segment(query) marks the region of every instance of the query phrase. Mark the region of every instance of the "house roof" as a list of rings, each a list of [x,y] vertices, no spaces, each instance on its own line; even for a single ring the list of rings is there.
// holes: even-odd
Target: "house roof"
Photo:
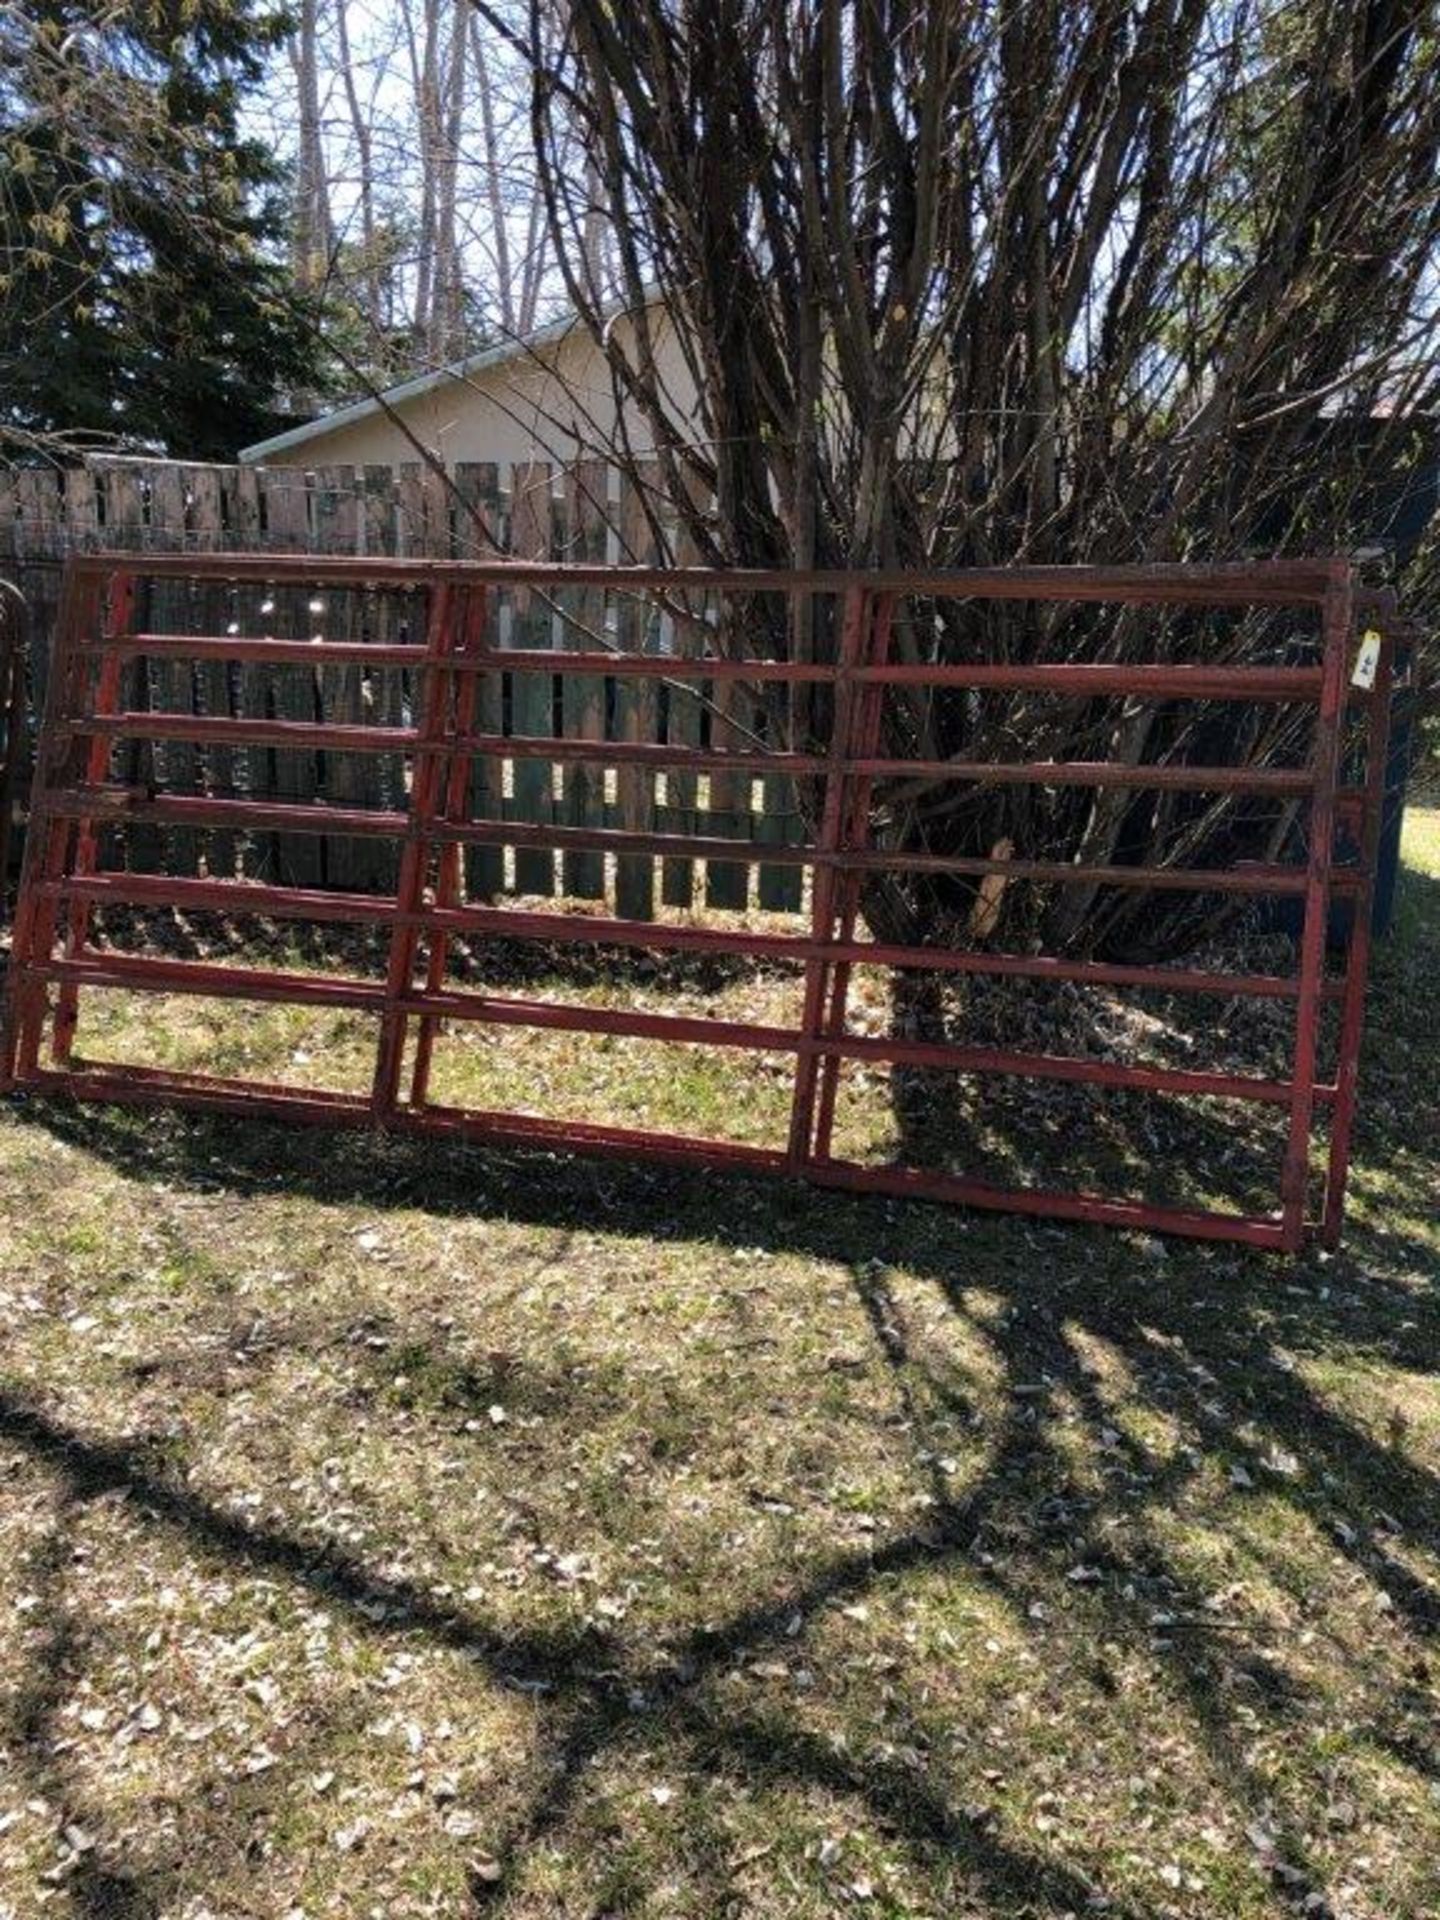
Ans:
[[[344,406],[301,425],[241,449],[237,457],[241,464],[254,464],[300,447],[334,430],[375,417],[454,380],[463,380],[549,345],[557,344],[582,323],[571,313],[527,335],[508,340]]]

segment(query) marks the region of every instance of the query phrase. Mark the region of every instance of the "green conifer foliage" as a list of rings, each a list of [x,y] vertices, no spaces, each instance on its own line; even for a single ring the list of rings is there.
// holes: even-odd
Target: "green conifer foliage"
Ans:
[[[36,0],[0,14],[0,439],[64,437],[220,459],[312,408],[324,360],[313,325],[293,297],[282,256],[285,175],[267,146],[242,129],[240,109],[287,20],[264,0]]]

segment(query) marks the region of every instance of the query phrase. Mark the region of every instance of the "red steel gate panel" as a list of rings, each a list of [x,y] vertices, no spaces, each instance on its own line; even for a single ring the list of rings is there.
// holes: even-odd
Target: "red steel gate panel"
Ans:
[[[917,574],[759,573],[304,557],[91,555],[69,563],[49,681],[8,980],[0,1087],[110,1101],[165,1102],[329,1124],[368,1125],[806,1178],[816,1183],[1297,1250],[1312,1226],[1338,1237],[1350,1149],[1392,673],[1381,608],[1356,590],[1345,562],[1270,562],[1231,567],[1033,568]],[[841,1069],[854,1063],[1072,1082],[1136,1093],[1256,1102],[1284,1109],[1287,1133],[1275,1210],[1264,1213],[1164,1205],[1098,1192],[998,1185],[967,1174],[845,1160],[834,1148]],[[941,946],[895,946],[868,937],[860,910],[867,877],[907,871],[1041,883],[1293,897],[1301,912],[1295,971],[1281,975],[1194,970]],[[853,971],[864,966],[1294,1002],[1292,1066],[1283,1078],[856,1033],[849,1018]],[[1168,789],[1291,799],[1305,814],[1306,863],[1192,868],[965,857],[874,843],[871,800],[875,783],[911,777],[959,783]],[[442,1023],[464,1021],[693,1044],[790,1059],[789,1139],[775,1148],[511,1111],[477,1111],[431,1098],[431,1064]],[[942,689],[1293,706],[1307,715],[1308,760],[1296,766],[893,760],[881,752],[883,702]],[[1296,608],[1319,626],[1302,665],[917,660],[892,653],[897,608],[951,598],[1201,609]],[[377,1035],[369,1091],[325,1091],[141,1066],[94,1065],[74,1050],[82,995],[95,987],[349,1009],[375,1016]],[[467,990],[446,983],[448,951],[457,939],[739,956],[803,967],[802,1013],[793,1028]],[[741,915],[652,919],[495,904],[466,890],[466,855],[507,847],[684,861],[794,862],[807,878],[806,921],[793,931],[758,930]],[[817,797],[809,840],[795,847],[613,825],[526,824],[475,808],[475,768],[515,768],[526,761],[673,776],[798,779]],[[824,714],[817,750],[722,730],[707,743],[524,736],[494,691],[516,674],[662,681],[673,687],[777,686]],[[538,594],[557,604],[573,590],[647,597],[655,609],[768,594],[795,610],[825,606],[837,637],[831,659],[724,657],[677,648],[645,652],[594,632],[578,652],[497,645],[495,607]],[[383,980],[111,950],[92,937],[95,911],[120,906],[381,929],[389,944]],[[383,835],[397,847],[396,883],[388,898],[284,880],[123,870],[106,854],[121,829],[254,836]],[[423,631],[388,640],[147,631],[141,605],[157,584],[410,593],[423,603]],[[277,714],[198,713],[155,703],[155,674],[177,665],[185,674],[353,669],[404,674],[412,695],[397,724],[341,724]],[[152,754],[384,755],[407,771],[386,805],[347,806],[236,790],[167,791],[126,771],[125,748],[140,740]],[[1383,636],[1373,683],[1354,685],[1357,609]],[[1350,908],[1343,971],[1327,976],[1327,939],[1336,897]],[[1321,1076],[1322,1008],[1339,1003],[1335,1076]],[[1317,1204],[1311,1204],[1311,1148],[1325,1116],[1330,1140]],[[1363,781],[1346,787],[1346,717],[1363,738]]]

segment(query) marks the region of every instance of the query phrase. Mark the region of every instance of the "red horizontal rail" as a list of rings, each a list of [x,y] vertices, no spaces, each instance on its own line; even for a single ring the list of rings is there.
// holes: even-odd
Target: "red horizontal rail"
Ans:
[[[947,662],[931,664],[900,663],[856,670],[857,681],[898,686],[964,688],[1051,692],[1086,698],[1119,695],[1180,700],[1307,701],[1318,699],[1323,675],[1319,667],[1213,667],[1158,663],[1122,665],[1062,662],[1045,663]]]
[[[260,883],[198,879],[186,877],[104,872],[63,876],[37,884],[36,893],[43,899],[73,899],[127,905],[188,907],[192,910],[345,923],[391,924],[399,915],[393,897],[271,886]]]
[[[1114,694],[1168,699],[1313,700],[1319,696],[1320,668],[1237,667],[1230,669],[1153,662],[1125,666],[1067,662],[1013,664],[946,661],[858,667],[849,675],[855,682],[888,686],[1028,690],[1088,698]],[[830,663],[595,651],[487,648],[446,660],[446,673],[530,672],[685,680],[762,681],[827,684],[838,678],[840,668]],[[83,643],[76,651],[83,657],[128,656],[323,666],[337,664],[423,669],[428,653],[422,645],[236,636],[195,636],[136,633]]]
[[[1020,860],[1009,860],[866,850],[834,855],[835,865],[855,871],[952,873],[973,876],[995,873],[1037,882],[1164,890],[1187,890],[1247,895],[1285,895],[1305,892],[1306,880],[1304,870],[1257,863],[1218,870],[1119,865],[1113,867]],[[1342,889],[1359,878],[1346,868],[1332,878],[1332,887]]]
[[[240,1110],[253,1117],[256,1112],[299,1118],[322,1118],[333,1124],[362,1125],[370,1121],[369,1095],[296,1087],[280,1082],[255,1081],[117,1063],[89,1063],[76,1055],[73,1072],[36,1068],[26,1082],[76,1098],[149,1103],[183,1098],[187,1104],[215,1110]]]
[[[784,864],[844,871],[928,871],[973,874],[1001,873],[1013,878],[1088,883],[1102,873],[1107,883],[1209,890],[1212,879],[1222,883],[1222,890],[1241,892],[1286,892],[1303,889],[1303,870],[1277,867],[1208,870],[1141,867],[1108,868],[1079,867],[1068,864],[869,850],[821,850],[814,847],[602,828],[574,828],[506,822],[438,823],[429,835],[438,842],[568,848],[627,854],[657,854],[754,864]],[[1255,885],[1231,883],[1232,874],[1260,876]],[[1264,876],[1281,876],[1278,886]]]
[[[127,737],[227,745],[271,745],[305,751],[417,753],[423,747],[414,728],[196,715],[169,712],[123,711],[112,714],[93,715],[65,723],[65,731],[72,737]]]
[[[932,571],[870,570],[720,569],[566,564],[515,560],[473,561],[325,555],[282,556],[245,553],[171,555],[96,551],[71,558],[75,577],[108,577],[117,571],[138,578],[220,579],[233,581],[384,584],[402,587],[471,583],[503,586],[603,586],[618,591],[664,588],[676,591],[837,595],[857,590],[923,598],[1040,599],[1194,605],[1317,604],[1349,574],[1346,560],[1273,560],[1212,564],[1170,563],[1111,566],[1025,566]]]
[[[838,761],[841,774],[998,784],[1103,786],[1206,791],[1252,791],[1296,795],[1312,790],[1314,776],[1305,769],[1286,769],[1070,762],[1000,763],[863,758]],[[678,768],[766,772],[817,776],[827,771],[827,762],[819,757],[777,750],[709,752],[663,744],[551,739],[541,736],[486,735],[455,739],[455,749],[502,757]]]
[[[552,672],[568,675],[611,675],[622,678],[646,678],[681,681],[754,682],[829,684],[837,680],[840,670],[835,664],[815,661],[757,660],[744,657],[666,654],[635,654],[626,652],[496,648],[490,647],[474,656],[476,665],[481,671]]]
[[[970,871],[958,857],[821,851],[811,846],[609,828],[578,828],[507,821],[439,821],[423,826],[409,814],[378,809],[354,809],[314,802],[285,803],[186,795],[157,795],[116,786],[79,788],[49,798],[45,810],[58,818],[124,820],[214,828],[426,839],[437,845],[450,843],[599,851],[622,855],[658,855],[756,865],[859,867],[864,860],[899,870],[945,861],[944,870]],[[1086,879],[1098,870],[1053,864],[1037,877],[1033,863],[999,860],[970,863],[979,870],[1026,878]],[[1123,873],[1194,875],[1203,870],[1104,868],[1107,877]],[[1361,878],[1359,870],[1340,869],[1337,885]],[[1300,868],[1239,870],[1300,874]]]
[[[1193,766],[1180,763],[1130,764],[1115,762],[1019,762],[1005,763],[883,758],[847,760],[846,771],[862,775],[926,781],[953,780],[985,786],[1018,785],[1105,787],[1216,792],[1247,791],[1300,795],[1313,789],[1313,775],[1306,769],[1235,766]]]
[[[44,979],[73,981],[78,987],[147,990],[210,998],[327,1006],[355,1010],[381,1010],[386,1002],[383,983],[282,970],[243,967],[89,948],[76,957],[56,959],[36,966],[35,972]]]
[[[1294,1092],[1291,1084],[1257,1077],[1205,1071],[1134,1066],[1116,1062],[1000,1049],[858,1037],[817,1040],[814,1050],[845,1060],[914,1065],[965,1074],[994,1074],[1048,1079],[1115,1089],[1197,1095],[1283,1106]]]
[[[516,671],[679,679],[758,680],[825,683],[836,678],[837,668],[825,663],[663,655],[638,655],[612,650],[582,652],[542,649],[478,649],[468,654],[446,658],[444,672],[464,675]],[[422,670],[430,657],[425,646],[324,639],[278,639],[272,636],[195,636],[134,633],[109,641],[89,641],[76,650],[85,658],[104,658],[107,654],[229,662],[236,661],[323,667],[328,664],[354,664]]]
[[[811,847],[607,828],[577,828],[491,820],[420,823],[410,814],[391,810],[347,808],[314,802],[287,803],[186,795],[156,795],[118,787],[87,787],[53,797],[47,808],[54,817],[171,824],[231,830],[282,831],[427,840],[436,845],[467,844],[586,850],[718,859],[745,864],[811,865],[817,857]]]
[[[592,1032],[678,1044],[697,1043],[761,1052],[813,1053],[847,1060],[921,1065],[954,1072],[1018,1075],[1115,1088],[1243,1100],[1263,1104],[1284,1104],[1293,1092],[1289,1084],[1246,1075],[1136,1066],[1093,1059],[846,1035],[812,1038],[793,1028],[445,990],[403,993],[394,1003],[406,1014],[543,1029]],[[41,976],[96,988],[148,988],[205,997],[312,1004],[380,1011],[386,1004],[385,988],[377,983],[174,960],[92,953],[75,960],[57,960],[37,969]]]
[[[1320,668],[1237,667],[1230,669],[1150,662],[1125,666],[1067,662],[1037,663],[961,662],[937,662],[856,666],[847,676],[853,683],[902,687],[1050,692],[1068,697],[1092,698],[1115,695],[1173,700],[1313,701],[1319,697],[1322,676]],[[686,656],[489,648],[466,663],[472,670],[504,670],[687,680],[709,679],[832,683],[841,675],[837,664]]]
[[[845,963],[909,970],[929,970],[983,976],[1026,978],[1042,982],[1145,988],[1167,992],[1286,1000],[1296,997],[1299,984],[1294,976],[1220,973],[1213,971],[987,952],[978,950],[893,946],[880,943],[840,942],[824,950]],[[1326,984],[1336,998],[1343,992],[1343,979]]]
[[[679,1166],[784,1175],[791,1170],[785,1153],[749,1145],[578,1121],[432,1105],[396,1108],[386,1119],[387,1129],[398,1132],[455,1136],[548,1151],[646,1159]],[[226,1078],[211,1079],[165,1070],[126,1066],[122,1071],[88,1070],[69,1074],[37,1068],[26,1083],[77,1099],[145,1105],[166,1104],[180,1098],[191,1108],[319,1125],[362,1126],[370,1122],[368,1097],[294,1089],[281,1083],[258,1083]]]
[[[787,774],[794,776],[819,776],[831,769],[825,757],[780,750],[737,750],[715,751],[658,743],[596,741],[515,735],[477,734],[451,738],[452,750],[513,759],[542,759],[558,763],[592,762],[609,765],[632,765],[679,769]]]
[[[1236,1240],[1256,1247],[1279,1250],[1284,1246],[1283,1228],[1278,1219],[1268,1216],[1174,1208],[1140,1201],[1123,1201],[1086,1193],[1034,1187],[1014,1188],[949,1174],[834,1160],[815,1164],[808,1175],[819,1185],[862,1193],[883,1193],[1009,1212],[1210,1240]]]
[[[758,1052],[797,1052],[800,1046],[797,1032],[783,1027],[690,1016],[655,1014],[589,1005],[450,991],[406,995],[400,1003],[408,1013],[529,1028],[602,1033],[612,1036],[720,1046]]]
[[[1282,1227],[1271,1217],[1184,1209],[1045,1188],[1008,1188],[948,1174],[830,1160],[808,1167],[806,1176],[821,1186],[856,1192],[877,1192],[1004,1211],[1206,1239],[1236,1239],[1260,1248],[1282,1249]],[[386,1123],[397,1132],[468,1138],[529,1149],[643,1160],[692,1168],[783,1176],[791,1171],[787,1154],[770,1149],[583,1122],[435,1106],[397,1109]],[[123,1073],[35,1071],[30,1084],[79,1099],[141,1105],[166,1104],[180,1097],[192,1108],[307,1124],[357,1126],[368,1121],[368,1103],[354,1095],[310,1093],[240,1081],[209,1080],[151,1069],[126,1068]]]
[[[599,922],[582,915],[535,915],[530,918],[556,927],[555,938],[682,951],[703,940],[704,950],[800,963],[828,957],[848,964],[985,976],[1027,978],[1040,982],[1089,984],[1240,998],[1294,999],[1299,987],[1295,976],[1246,974],[1000,953],[981,950],[902,946],[857,940],[822,943],[803,936],[734,933],[651,922]],[[388,902],[364,896],[374,918],[387,924],[396,917]],[[193,898],[172,902],[157,896],[127,904],[180,904],[198,910]],[[1345,991],[1343,978],[1326,982],[1325,995],[1337,998]],[[282,907],[226,909],[279,913]],[[497,910],[506,920],[520,910]],[[63,881],[52,889],[56,897],[66,888]],[[231,887],[230,881],[200,884]],[[199,911],[214,904],[208,896]]]
[[[502,937],[676,951],[694,951],[783,960],[824,959],[921,971],[1017,974],[1030,971],[1025,956],[987,955],[940,948],[857,942],[818,942],[799,936],[741,932],[576,914],[561,914],[470,905],[451,909],[430,909],[428,923],[455,933],[480,932]],[[1222,975],[1184,974],[1179,969],[1116,969],[1128,977],[1112,984],[1153,985],[1177,991],[1198,987],[1201,980],[1219,980]],[[1037,960],[1034,977],[1086,979],[1106,983],[1097,963]],[[1061,974],[1061,967],[1085,968],[1084,972]],[[1295,983],[1287,982],[1281,997],[1289,997]],[[1152,971],[1154,980],[1134,977]],[[283,914],[284,907],[259,909]],[[1252,977],[1258,994],[1260,977]],[[1170,985],[1184,979],[1186,987]],[[307,917],[301,910],[290,917]]]
[[[169,712],[125,711],[66,722],[65,730],[72,738],[123,737],[178,740],[194,744],[269,745],[303,751],[414,753],[422,752],[469,753],[505,758],[541,758],[556,762],[594,761],[602,763],[802,775],[823,773],[829,764],[822,758],[780,751],[714,752],[661,744],[593,741],[526,736],[444,734],[423,742],[414,729],[239,717],[197,716]]]
[[[684,1167],[784,1175],[790,1171],[788,1157],[780,1151],[737,1142],[576,1120],[451,1107],[438,1103],[403,1109],[402,1130],[475,1138],[534,1149],[643,1159]]]
[[[841,761],[841,773],[992,784],[1108,786],[1201,791],[1245,791],[1303,794],[1313,787],[1312,774],[1302,769],[1286,769],[1067,762],[1011,763],[875,759]],[[144,711],[97,716],[68,723],[72,737],[110,736],[173,739],[194,743],[267,744],[307,751],[418,752],[422,745],[413,729],[260,719],[201,716]],[[424,749],[504,758],[701,770],[819,776],[835,769],[822,757],[781,750],[705,750],[670,744],[486,734],[444,736]]]
[[[473,821],[438,826],[434,836],[437,841],[452,840],[468,844],[598,851],[622,855],[658,855],[687,859],[721,860],[736,864],[810,866],[822,864],[829,856],[818,853],[813,846],[726,839],[721,837],[603,828],[577,828],[509,822]]]
[[[181,906],[230,914],[273,914],[277,919],[421,925],[455,933],[488,931],[516,939],[557,939],[741,954],[776,953],[839,959],[836,945],[699,927],[662,927],[654,922],[610,920],[604,916],[545,914],[488,906],[429,906],[414,914],[400,914],[395,902],[360,893],[334,893],[313,887],[278,887],[228,879],[184,879],[144,874],[74,874],[35,885],[39,899],[107,900],[131,906]],[[1184,868],[1087,868],[1019,860],[965,860],[936,856],[836,852],[823,857],[840,872],[915,870],[967,874],[1004,874],[1021,879],[1258,895],[1303,894],[1307,876],[1295,868],[1257,868],[1251,872],[1191,870]],[[906,948],[916,959],[892,963],[939,968],[933,947]],[[1334,891],[1353,891],[1364,881],[1358,869],[1348,868],[1334,878]],[[873,963],[883,965],[889,948],[859,948]]]
[[[826,958],[852,965],[985,976],[1027,978],[1043,983],[1076,983],[1239,998],[1294,999],[1299,988],[1295,976],[1260,975],[987,952],[982,950],[911,947],[857,940],[826,943],[800,936],[735,933],[650,922],[599,922],[582,915],[532,915],[529,919],[556,927],[556,939],[682,951],[695,949],[797,963]],[[371,917],[387,925],[398,916],[387,901],[365,898],[372,912],[364,917],[357,906],[354,918]],[[198,909],[193,897],[174,902],[155,896],[126,904],[177,904],[203,911],[214,903],[209,896]],[[1326,982],[1325,997],[1338,998],[1345,992],[1342,978]],[[226,909],[278,914],[282,907]],[[507,921],[520,910],[496,910]],[[52,890],[57,897],[65,889],[62,881]],[[231,888],[232,882],[200,883]],[[166,961],[167,968],[193,963]],[[328,892],[320,897],[328,901],[338,897]]]
[[[270,636],[195,636],[136,632],[105,640],[90,640],[75,649],[82,658],[130,657],[169,658],[199,662],[295,664],[312,667],[343,664],[422,669],[429,656],[423,645],[313,639],[281,639]]]
[[[800,1035],[791,1029],[696,1017],[653,1014],[590,1005],[449,990],[404,992],[389,1001],[382,983],[131,955],[116,955],[92,950],[79,959],[53,961],[38,969],[40,976],[95,988],[139,988],[210,998],[325,1005],[378,1013],[391,1004],[406,1014],[543,1029],[604,1032],[616,1036],[719,1045],[754,1051],[799,1051]]]
[[[423,829],[405,812],[375,808],[357,808],[320,802],[278,802],[189,794],[152,794],[147,790],[112,785],[80,787],[46,797],[43,808],[51,817],[170,824],[239,831],[246,829],[398,838],[422,837]]]

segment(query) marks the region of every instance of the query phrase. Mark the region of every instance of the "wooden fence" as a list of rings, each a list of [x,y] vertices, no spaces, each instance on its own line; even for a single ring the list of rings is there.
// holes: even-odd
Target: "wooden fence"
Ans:
[[[69,468],[0,469],[0,573],[17,583],[27,602],[32,707],[43,694],[63,560],[71,551],[340,553],[469,558],[502,554],[561,561],[649,561],[657,558],[640,491],[626,476],[593,461],[571,467],[457,463],[446,480],[425,465],[262,469],[103,457]],[[626,826],[775,845],[802,837],[793,789],[781,778],[666,776],[638,766],[605,769],[602,750],[595,765],[557,767],[531,759],[476,764],[476,811],[520,823]],[[482,690],[481,730],[519,735],[734,746],[766,725],[749,689],[725,682],[681,699],[661,682],[514,673]],[[598,854],[517,847],[472,849],[467,878],[472,895],[558,895],[607,900],[628,917],[651,918],[659,905],[797,911],[802,877],[796,866],[629,856],[609,864]],[[259,712],[338,724],[395,722],[414,696],[401,675],[326,669],[252,685],[254,671],[153,661],[125,698],[136,705],[209,714]],[[153,747],[168,787],[201,792],[248,791],[263,783],[291,798],[374,805],[405,776],[382,755],[271,753],[263,770],[248,753],[169,749]],[[243,875],[284,867],[291,881],[367,891],[393,886],[393,847],[352,837],[203,849],[197,834],[170,834],[152,846],[140,835],[122,851],[127,864],[192,874],[203,864]],[[314,623],[310,604],[292,588],[242,602],[230,588],[154,582],[142,610],[144,630],[218,634],[248,630],[304,638]],[[502,647],[580,647],[607,610],[582,604],[567,608],[516,592],[497,609]],[[327,612],[370,641],[393,640],[408,616],[400,596],[373,595]],[[676,641],[657,620],[642,642],[661,651]]]

